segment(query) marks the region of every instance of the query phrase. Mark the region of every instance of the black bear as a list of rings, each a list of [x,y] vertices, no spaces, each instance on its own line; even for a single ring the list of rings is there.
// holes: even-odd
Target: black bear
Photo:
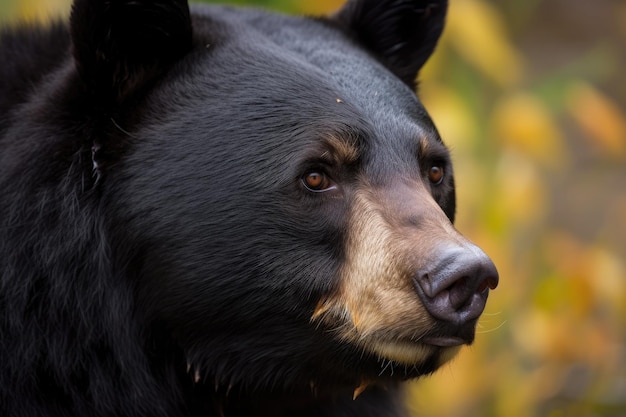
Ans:
[[[444,25],[447,0],[350,0],[339,12],[323,18],[291,17],[260,11],[211,6],[189,6],[182,0],[75,0],[69,25],[20,26],[1,32],[0,51],[0,415],[12,417],[343,416],[403,416],[402,381],[431,373],[474,340],[475,325],[499,276],[488,256],[454,230],[455,196],[450,155],[414,92],[417,73],[434,49]]]

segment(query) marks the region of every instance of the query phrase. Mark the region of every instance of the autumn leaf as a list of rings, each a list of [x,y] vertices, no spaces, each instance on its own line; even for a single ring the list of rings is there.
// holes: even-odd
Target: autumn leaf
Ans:
[[[446,35],[459,53],[489,78],[503,86],[509,86],[518,83],[522,77],[523,71],[522,57],[513,45],[509,42],[503,21],[491,4],[477,0],[464,0],[451,3],[449,11],[447,33]]]
[[[522,153],[531,159],[538,162],[547,167],[556,168],[563,168],[568,161],[568,152],[563,140],[561,132],[550,111],[537,97],[525,92],[518,92],[506,96],[498,102],[493,111],[490,122],[491,135],[506,148],[510,148]]]
[[[619,157],[626,157],[626,119],[624,111],[612,100],[598,89],[586,82],[581,81],[573,84],[569,91],[567,99],[567,108],[575,121],[586,133],[592,144],[607,154]]]

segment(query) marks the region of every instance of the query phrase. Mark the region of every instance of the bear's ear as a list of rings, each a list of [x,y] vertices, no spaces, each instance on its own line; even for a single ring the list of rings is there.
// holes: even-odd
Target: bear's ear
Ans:
[[[350,0],[339,12],[332,17],[344,27],[364,46],[379,57],[384,64],[403,81],[413,89],[416,85],[417,73],[432,53],[443,30],[447,8],[448,0]]]
[[[72,9],[70,24],[74,58],[79,75],[90,91],[100,100],[104,100],[113,105],[118,104],[130,94],[156,78],[170,65],[186,54],[191,47],[192,32],[189,8],[186,0],[75,0]]]

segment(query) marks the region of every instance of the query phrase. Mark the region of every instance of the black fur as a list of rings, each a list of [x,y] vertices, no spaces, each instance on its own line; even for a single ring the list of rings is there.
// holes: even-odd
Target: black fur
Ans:
[[[76,0],[72,6],[71,33],[73,44],[73,51],[80,76],[88,85],[89,89],[101,103],[109,100],[118,105],[128,93],[132,92],[161,74],[173,63],[185,55],[191,47],[192,30],[188,6],[186,0],[170,1],[137,0],[133,1],[102,1]]]
[[[432,53],[443,30],[448,0],[400,0],[388,1],[366,0],[352,0],[337,14],[337,19],[352,30],[358,40],[381,58],[385,65],[410,87],[415,88],[417,73]]]
[[[428,116],[409,87],[433,49],[442,28],[446,2],[352,1],[337,16],[327,19],[298,18],[218,7],[194,7],[191,14],[182,1],[76,0],[70,27],[24,28],[3,32],[0,44],[0,415],[13,417],[110,416],[393,416],[404,416],[399,381],[433,372],[439,364],[436,356],[415,367],[383,366],[378,358],[334,338],[331,332],[309,321],[319,298],[339,287],[351,192],[365,184],[382,184],[397,176],[422,179],[423,167],[437,160],[451,174],[431,194],[451,220],[456,209],[449,156]],[[327,135],[350,139],[359,145],[360,157],[346,166],[319,159],[327,151],[319,140]],[[300,178],[307,170],[324,165],[342,185],[341,194],[315,195],[303,189]],[[365,379],[378,382],[353,401],[353,390]],[[418,138],[429,140],[428,153],[419,153]]]

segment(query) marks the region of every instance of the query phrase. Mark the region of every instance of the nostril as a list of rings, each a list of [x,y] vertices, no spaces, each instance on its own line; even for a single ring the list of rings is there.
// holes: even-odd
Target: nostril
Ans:
[[[450,305],[454,310],[460,309],[467,304],[470,299],[472,295],[472,291],[468,284],[468,277],[464,276],[457,280],[447,289]]]
[[[491,277],[486,280],[488,288],[493,290],[497,288],[499,281],[497,274],[496,276]]]
[[[481,294],[483,293],[490,288],[489,282],[486,278],[480,285],[477,291],[477,292]]]
[[[496,277],[488,277],[481,282],[477,290],[478,293],[481,294],[485,292],[489,289],[493,290],[497,287],[498,283],[498,278]]]

